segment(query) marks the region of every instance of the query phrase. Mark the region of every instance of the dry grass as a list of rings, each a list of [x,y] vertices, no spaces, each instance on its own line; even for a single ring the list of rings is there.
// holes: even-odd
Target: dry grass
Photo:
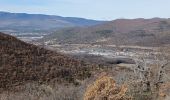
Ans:
[[[29,83],[25,85],[21,87],[20,87],[22,91],[16,92],[7,91],[0,94],[0,100],[81,100],[83,95],[83,92],[81,91],[81,87],[76,87],[72,85],[66,85],[68,86],[62,85],[56,85],[55,87],[48,85],[41,85],[34,83]]]

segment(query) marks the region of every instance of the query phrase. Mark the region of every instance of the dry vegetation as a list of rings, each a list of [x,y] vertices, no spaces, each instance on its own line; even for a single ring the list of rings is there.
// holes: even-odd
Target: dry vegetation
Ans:
[[[57,85],[54,87],[53,87],[49,85],[41,85],[34,83],[29,83],[25,84],[26,85],[20,87],[21,90],[22,88],[22,91],[16,92],[7,91],[0,94],[0,100],[81,100],[82,96],[82,95],[81,91],[82,87],[78,87],[70,85],[71,86]]]
[[[124,85],[122,86],[118,86],[114,80],[113,79],[113,78],[106,75],[103,75],[101,76],[91,85],[87,88],[85,93],[84,96],[84,100],[130,100],[130,96],[129,98],[126,94],[128,88]]]

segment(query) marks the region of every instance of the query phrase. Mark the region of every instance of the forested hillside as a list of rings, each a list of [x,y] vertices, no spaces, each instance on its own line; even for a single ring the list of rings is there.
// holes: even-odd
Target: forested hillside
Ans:
[[[152,19],[120,19],[109,22],[103,24],[97,25],[91,27],[81,28],[74,28],[64,29],[56,32],[48,36],[41,40],[45,41],[50,44],[96,44],[115,45],[131,45],[148,46],[152,46],[169,45],[170,43],[170,20],[168,19],[154,18]]]
[[[11,89],[10,87],[18,86],[27,82],[31,82],[46,83],[46,82],[55,81],[63,84],[64,83],[71,83],[75,84],[78,82],[75,80],[83,80],[89,77],[90,77],[91,73],[90,70],[92,69],[92,65],[89,65],[81,61],[75,60],[71,58],[61,54],[38,47],[37,46],[25,43],[19,40],[14,37],[1,33],[0,34],[0,87],[2,90],[5,89]]]

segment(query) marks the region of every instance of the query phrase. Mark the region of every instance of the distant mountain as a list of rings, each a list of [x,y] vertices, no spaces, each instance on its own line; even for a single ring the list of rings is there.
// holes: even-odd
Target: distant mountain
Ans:
[[[0,30],[15,31],[23,32],[44,31],[55,30],[68,27],[73,27],[77,26],[79,27],[86,26],[90,26],[102,23],[102,21],[91,20],[82,18],[68,17],[64,17],[52,15],[34,14],[18,13],[0,12]]]
[[[27,82],[33,82],[44,83],[52,81],[55,82],[61,82],[61,84],[66,83],[77,83],[76,80],[80,81],[86,78],[90,77],[91,73],[90,71],[92,66],[89,65],[81,61],[76,60],[61,54],[35,46],[35,45],[28,44],[19,40],[14,37],[1,33],[0,34],[0,93],[2,89],[11,89],[11,87],[18,86]]]
[[[149,19],[145,19],[139,18],[141,19],[120,19],[109,22],[102,24],[89,27],[81,28],[74,28],[64,29],[56,32],[48,36],[41,40],[45,41],[50,44],[69,44],[67,43],[76,44],[84,43],[91,44],[100,44],[119,45],[131,45],[150,46],[158,46],[163,45],[170,44],[170,19],[155,18]]]

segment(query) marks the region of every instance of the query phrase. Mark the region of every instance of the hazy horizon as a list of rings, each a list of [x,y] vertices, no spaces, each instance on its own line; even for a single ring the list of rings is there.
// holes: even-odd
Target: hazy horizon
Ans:
[[[35,14],[39,14],[56,15],[66,17],[77,17],[90,19],[99,20],[104,20],[125,19],[144,18],[148,19],[149,18],[153,18],[157,17],[164,18],[170,18],[170,14],[168,13],[170,1],[166,0],[156,0],[158,1],[152,0],[141,0],[143,1],[129,0],[126,1],[122,0],[117,1],[111,0],[100,1],[94,0],[86,0],[81,1],[77,0],[43,0],[39,1],[31,0],[21,0],[23,1],[17,0],[12,0],[14,1],[8,0],[3,0],[5,1],[0,1],[0,7],[1,5],[0,11],[10,12],[15,13],[24,13]]]

